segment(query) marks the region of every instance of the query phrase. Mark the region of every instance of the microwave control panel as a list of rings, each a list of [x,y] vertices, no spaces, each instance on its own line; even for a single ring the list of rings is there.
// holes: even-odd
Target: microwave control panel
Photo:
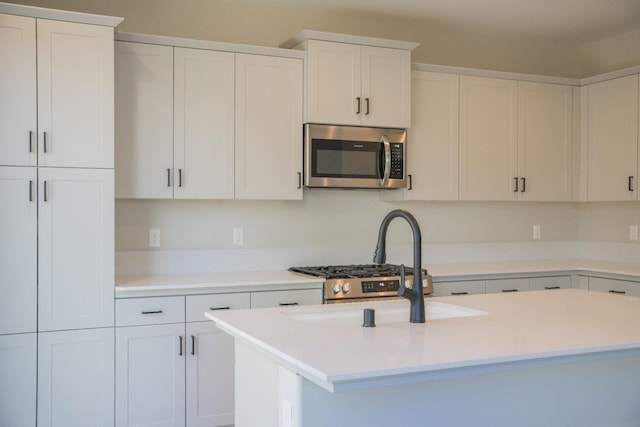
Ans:
[[[404,162],[403,155],[403,145],[399,143],[391,143],[391,164],[390,179],[403,179],[404,175],[403,170],[404,170],[403,163]]]

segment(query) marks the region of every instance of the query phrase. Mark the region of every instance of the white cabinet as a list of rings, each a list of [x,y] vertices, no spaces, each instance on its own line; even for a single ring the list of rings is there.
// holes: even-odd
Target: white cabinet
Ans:
[[[0,237],[0,296],[0,334],[35,332],[37,327],[37,169],[30,167],[0,167],[0,218]]]
[[[317,304],[322,304],[322,290],[316,289],[301,289],[299,290],[287,290],[275,291],[253,292],[251,294],[251,308],[260,308],[284,306],[310,305]]]
[[[234,81],[234,54],[230,52],[221,52],[198,49],[174,48],[174,101],[173,176],[174,198],[199,199],[234,199],[234,108],[235,104]]]
[[[173,47],[135,43],[115,42],[115,121],[116,135],[115,142],[116,196],[120,198],[173,198],[173,192],[173,57]]]
[[[376,126],[406,128],[411,126],[411,54],[409,50],[341,43],[319,40],[308,40],[306,46],[308,54],[307,61],[307,113],[306,122],[334,124]]]
[[[186,359],[186,419],[188,427],[205,427],[233,425],[235,416],[234,395],[234,370],[235,362],[233,337],[220,330],[210,321],[203,322],[190,322],[186,324],[186,334],[188,342],[188,349]]]
[[[26,166],[37,164],[36,134],[37,130],[36,48],[36,27],[34,18],[0,14],[0,56],[2,60],[0,64],[0,119],[0,164]]]
[[[185,346],[184,323],[116,328],[116,423],[117,427],[146,426],[178,427],[185,425]]]
[[[37,357],[37,338],[35,332],[30,334],[0,335],[0,394],[0,425],[15,427],[36,427],[36,379]]]
[[[618,295],[622,295],[640,297],[640,283],[631,281],[596,277],[589,277],[588,282],[589,290],[592,291],[609,293]]]
[[[564,85],[524,82],[518,82],[518,159],[517,176],[519,181],[518,188],[518,199],[529,201],[571,201],[572,157],[572,87]]]
[[[458,161],[459,141],[458,135],[459,99],[459,75],[417,71],[412,71],[412,125],[407,134],[407,171],[409,183],[407,189],[402,189],[404,200],[458,200]]]
[[[514,190],[514,177],[517,177],[517,81],[488,78],[460,76],[460,170],[459,195],[461,200],[485,200],[489,201],[506,200],[515,200],[517,194]]]
[[[38,303],[38,322],[40,331],[113,326],[114,298],[113,292],[114,274],[114,222],[113,170],[85,169],[39,168],[38,257],[38,278],[39,282]]]
[[[108,168],[113,167],[113,27],[5,15],[0,15],[0,28],[3,42],[0,48],[3,57],[1,86],[3,95],[0,101],[0,152],[3,164],[16,165],[36,165],[36,153],[39,166],[90,167]]]
[[[301,59],[156,45],[119,40],[116,44],[116,97],[117,109],[116,132],[116,194],[117,198],[254,199],[301,199],[302,145],[302,111],[303,63]]]
[[[484,280],[467,280],[463,281],[441,282],[434,283],[434,296],[438,297],[441,296],[456,296],[463,295],[482,294],[486,293],[485,282]]]
[[[38,426],[47,426],[84,427],[89,426],[114,427],[114,328],[105,328],[39,333],[38,338],[38,397],[37,402]]]
[[[291,200],[302,199],[302,111],[303,63],[301,59],[242,54],[236,54],[236,132],[235,165],[235,199],[276,199]]]
[[[638,174],[638,78],[638,74],[589,85],[587,89],[588,107],[588,137],[587,197],[589,201],[615,201],[636,200],[639,187]]]
[[[486,281],[486,293],[500,293],[526,291],[530,291],[530,283],[528,278],[511,278],[509,279],[495,279]]]
[[[491,78],[460,76],[460,183],[459,194],[461,200],[488,200],[567,201],[571,199],[572,87],[563,85],[523,82]]]

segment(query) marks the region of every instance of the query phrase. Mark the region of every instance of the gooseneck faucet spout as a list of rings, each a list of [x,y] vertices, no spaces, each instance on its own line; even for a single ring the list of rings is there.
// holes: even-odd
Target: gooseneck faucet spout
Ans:
[[[398,290],[398,295],[407,299],[410,301],[410,323],[425,323],[425,308],[423,291],[422,272],[421,237],[421,233],[420,228],[414,216],[406,210],[396,209],[387,214],[382,221],[379,232],[377,246],[374,255],[373,263],[384,264],[386,260],[386,236],[389,225],[394,218],[400,217],[405,219],[409,224],[412,230],[413,236],[413,268],[414,272],[413,289],[405,287],[404,273]]]

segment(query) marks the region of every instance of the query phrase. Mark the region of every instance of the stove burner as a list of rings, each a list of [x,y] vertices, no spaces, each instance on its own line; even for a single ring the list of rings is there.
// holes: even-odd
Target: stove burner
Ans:
[[[326,279],[351,278],[367,278],[400,276],[400,266],[391,264],[362,264],[360,265],[317,266],[305,267],[293,267],[289,269],[290,271],[308,274],[318,277],[322,277]],[[408,276],[413,275],[413,269],[410,267],[405,267],[405,274]]]

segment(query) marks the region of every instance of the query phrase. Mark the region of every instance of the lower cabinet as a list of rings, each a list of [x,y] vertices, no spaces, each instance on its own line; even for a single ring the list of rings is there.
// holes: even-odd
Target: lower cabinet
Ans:
[[[434,283],[434,296],[449,296],[492,293],[500,293],[524,291],[544,290],[548,290],[564,288],[571,288],[571,276],[566,275],[560,276],[547,276],[527,278],[513,278],[482,280],[474,280],[443,282],[438,282]]]
[[[528,278],[513,278],[509,279],[502,279],[486,280],[486,293],[500,293],[511,292],[526,291],[530,290],[530,284]]]
[[[26,334],[0,335],[0,426],[25,427],[36,427],[36,379],[37,357],[37,336],[35,332]]]
[[[38,333],[38,362],[37,423],[38,427],[52,426],[79,427],[112,427],[114,423],[114,329],[110,328],[92,329]]]
[[[470,280],[466,281],[458,281],[434,283],[434,297],[445,296],[454,296],[476,294],[482,294],[486,293],[485,282],[484,280]]]
[[[603,292],[620,295],[640,297],[640,284],[639,282],[597,277],[588,277],[589,291]]]

